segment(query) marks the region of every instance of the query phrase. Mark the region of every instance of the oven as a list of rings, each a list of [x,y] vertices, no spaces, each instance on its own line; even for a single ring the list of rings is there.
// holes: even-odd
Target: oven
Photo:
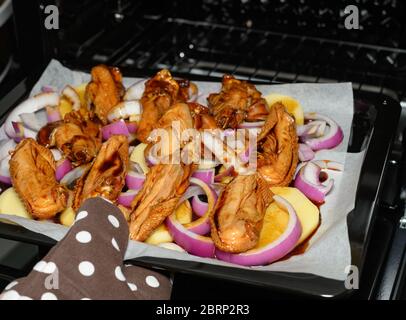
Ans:
[[[355,208],[347,218],[353,263],[361,269],[359,290],[344,290],[341,282],[299,274],[289,275],[281,273],[255,274],[248,279],[243,271],[229,274],[220,268],[146,258],[132,262],[146,266],[163,267],[174,274],[173,299],[265,297],[274,298],[302,296],[324,298],[377,299],[405,299],[406,255],[406,219],[403,215],[406,205],[406,161],[404,153],[406,143],[403,139],[406,123],[406,4],[397,0],[375,1],[320,1],[262,0],[132,1],[128,0],[36,1],[13,0],[13,4],[19,66],[19,76],[0,98],[0,105],[3,118],[27,93],[49,61],[54,57],[70,68],[87,71],[94,65],[101,63],[117,66],[128,76],[150,76],[160,69],[168,67],[174,75],[196,80],[218,80],[225,72],[256,83],[294,83],[305,82],[318,83],[351,81],[354,89],[354,116],[348,152],[367,150],[358,188]],[[35,253],[27,263],[28,267],[48,251],[54,241],[18,227],[0,224],[0,237],[35,246]],[[357,7],[358,28],[353,29],[346,23],[348,4]],[[2,267],[0,273],[6,279],[24,273],[28,269]],[[52,10],[57,8],[57,21],[52,27],[44,22]],[[191,292],[189,287],[192,282],[198,290]]]

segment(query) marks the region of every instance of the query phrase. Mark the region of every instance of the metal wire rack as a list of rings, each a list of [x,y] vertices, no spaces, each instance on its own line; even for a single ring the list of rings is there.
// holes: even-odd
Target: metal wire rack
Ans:
[[[343,31],[339,25],[328,39],[318,32],[316,36],[309,35],[310,27],[305,28],[302,35],[278,31],[278,27],[264,29],[267,22],[262,22],[265,4],[272,1],[251,1],[251,11],[244,10],[244,1],[239,2],[237,7],[224,0],[210,1],[199,1],[202,11],[179,10],[179,6],[169,7],[165,14],[147,11],[142,3],[127,9],[127,15],[119,21],[83,42],[74,52],[74,63],[89,67],[96,63],[106,63],[119,66],[135,73],[150,74],[161,68],[168,68],[177,75],[194,75],[212,79],[220,77],[225,73],[232,73],[241,78],[261,82],[326,82],[351,81],[356,89],[387,94],[399,100],[406,100],[406,50],[401,47],[402,43],[382,38],[389,33],[385,30],[378,33],[376,40],[379,44],[373,43],[373,39],[364,36],[360,41],[360,35]],[[283,22],[283,6],[278,6],[272,11]],[[385,1],[387,8],[393,8],[393,2]],[[145,12],[135,18],[130,12]],[[293,20],[291,16],[284,19],[289,22]],[[248,19],[255,13],[255,19]],[[372,18],[366,17],[364,23]],[[239,13],[232,15],[231,11]],[[391,34],[395,34],[394,28]]]

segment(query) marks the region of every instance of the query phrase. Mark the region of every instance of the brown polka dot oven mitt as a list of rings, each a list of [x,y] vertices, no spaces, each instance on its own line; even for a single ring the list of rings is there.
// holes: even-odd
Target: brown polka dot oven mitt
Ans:
[[[30,274],[9,284],[1,295],[0,299],[73,299],[77,300],[96,299],[169,299],[171,290],[170,280],[161,274],[147,269],[135,266],[124,266],[123,261],[129,238],[128,225],[122,213],[116,206],[101,198],[93,198],[87,200],[78,211],[75,222],[67,234],[48,254],[44,259],[36,264]]]

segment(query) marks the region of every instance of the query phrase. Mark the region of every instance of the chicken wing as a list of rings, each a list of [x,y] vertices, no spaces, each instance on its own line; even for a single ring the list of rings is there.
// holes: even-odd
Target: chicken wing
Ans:
[[[66,115],[63,121],[51,123],[43,127],[39,132],[37,137],[37,141],[44,146],[49,147],[55,146],[71,161],[74,166],[77,166],[91,162],[101,147],[101,138],[100,125],[97,121],[89,119],[87,114],[83,114],[77,111],[73,111]]]
[[[222,129],[231,128],[236,129],[238,125],[244,121],[255,121],[264,120],[268,114],[267,102],[262,97],[260,92],[256,89],[254,85],[247,82],[238,80],[230,75],[224,75],[222,82],[222,88],[220,93],[216,93],[210,94],[207,100],[210,109],[216,121],[218,127]]]
[[[134,240],[143,241],[164,221],[166,217],[173,213],[178,204],[179,200],[189,186],[189,179],[193,171],[193,165],[173,164],[160,164],[152,167],[148,173],[142,188],[133,201],[131,207],[130,238]]]
[[[90,168],[78,181],[75,187],[73,203],[73,208],[75,209],[79,208],[83,201],[92,197],[101,196],[114,202],[115,202],[125,183],[125,179],[128,169],[129,156],[128,153],[129,146],[127,137],[122,135],[115,135],[105,142],[104,142]]]
[[[21,141],[17,146],[10,159],[10,173],[13,185],[28,210],[34,218],[41,219],[50,219],[60,212],[66,207],[68,198],[68,191],[56,181],[55,174],[55,162],[52,154],[50,150],[39,144],[33,139],[28,138]]]
[[[272,194],[267,184],[261,177],[256,174],[250,175],[238,175],[228,184],[222,192],[210,217],[211,229],[211,235],[216,247],[223,251],[228,252],[237,253],[244,252],[254,247],[258,241],[266,208],[272,200]]]
[[[104,125],[107,123],[107,116],[114,106],[115,107],[120,101],[124,94],[124,88],[122,84],[122,76],[118,68],[113,68],[103,65],[99,65],[92,68],[91,73],[92,81],[86,86],[86,98],[91,109]]]
[[[284,106],[280,102],[271,106],[269,115],[258,137],[258,148],[259,154],[257,162],[258,172],[268,183],[271,186],[287,186],[292,181],[298,162],[298,140],[296,132],[295,123],[294,119],[288,114]]]

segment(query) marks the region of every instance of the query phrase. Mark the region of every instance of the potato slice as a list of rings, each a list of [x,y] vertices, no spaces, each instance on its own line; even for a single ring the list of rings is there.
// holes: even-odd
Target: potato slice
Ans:
[[[176,217],[178,221],[182,224],[186,224],[192,222],[192,209],[189,201],[184,201],[176,210]]]
[[[70,227],[74,223],[76,215],[75,211],[70,207],[68,208],[66,208],[61,214],[59,218],[62,225]]]
[[[303,125],[304,123],[304,113],[302,108],[299,102],[291,97],[279,94],[278,94],[273,93],[266,96],[265,99],[267,102],[269,106],[270,106],[277,102],[281,102],[286,108],[289,113],[295,118],[295,121],[297,125]]]
[[[59,111],[61,115],[62,119],[64,118],[66,114],[70,113],[72,110],[72,105],[67,99],[63,98],[60,100],[59,107]]]
[[[265,246],[271,243],[277,239],[282,235],[286,228],[288,224],[289,220],[289,214],[278,206],[275,201],[269,205],[266,211],[263,222],[263,226],[261,230],[260,236],[256,248],[260,248]]]
[[[134,149],[130,156],[130,160],[139,164],[145,175],[148,171],[149,171],[149,169],[145,160],[144,151],[148,144],[140,143]]]
[[[13,187],[11,187],[3,192],[0,196],[0,213],[5,214],[14,215],[29,219],[33,219],[29,213],[26,209],[23,203],[19,197],[17,193]]]
[[[84,83],[80,85],[75,87],[74,88],[78,94],[80,99],[81,104],[82,108],[84,106],[86,106],[86,101],[85,94],[87,83]]]
[[[152,244],[157,245],[161,243],[170,242],[174,241],[173,240],[168,230],[164,224],[161,224],[158,228],[154,230],[152,234],[149,236],[145,242],[149,244]]]
[[[270,189],[273,193],[282,197],[288,201],[292,205],[295,210],[299,220],[302,226],[302,233],[300,239],[298,240],[298,244],[302,243],[305,240],[317,229],[320,223],[320,215],[318,207],[311,202],[302,192],[295,188],[287,187],[274,187]]]

